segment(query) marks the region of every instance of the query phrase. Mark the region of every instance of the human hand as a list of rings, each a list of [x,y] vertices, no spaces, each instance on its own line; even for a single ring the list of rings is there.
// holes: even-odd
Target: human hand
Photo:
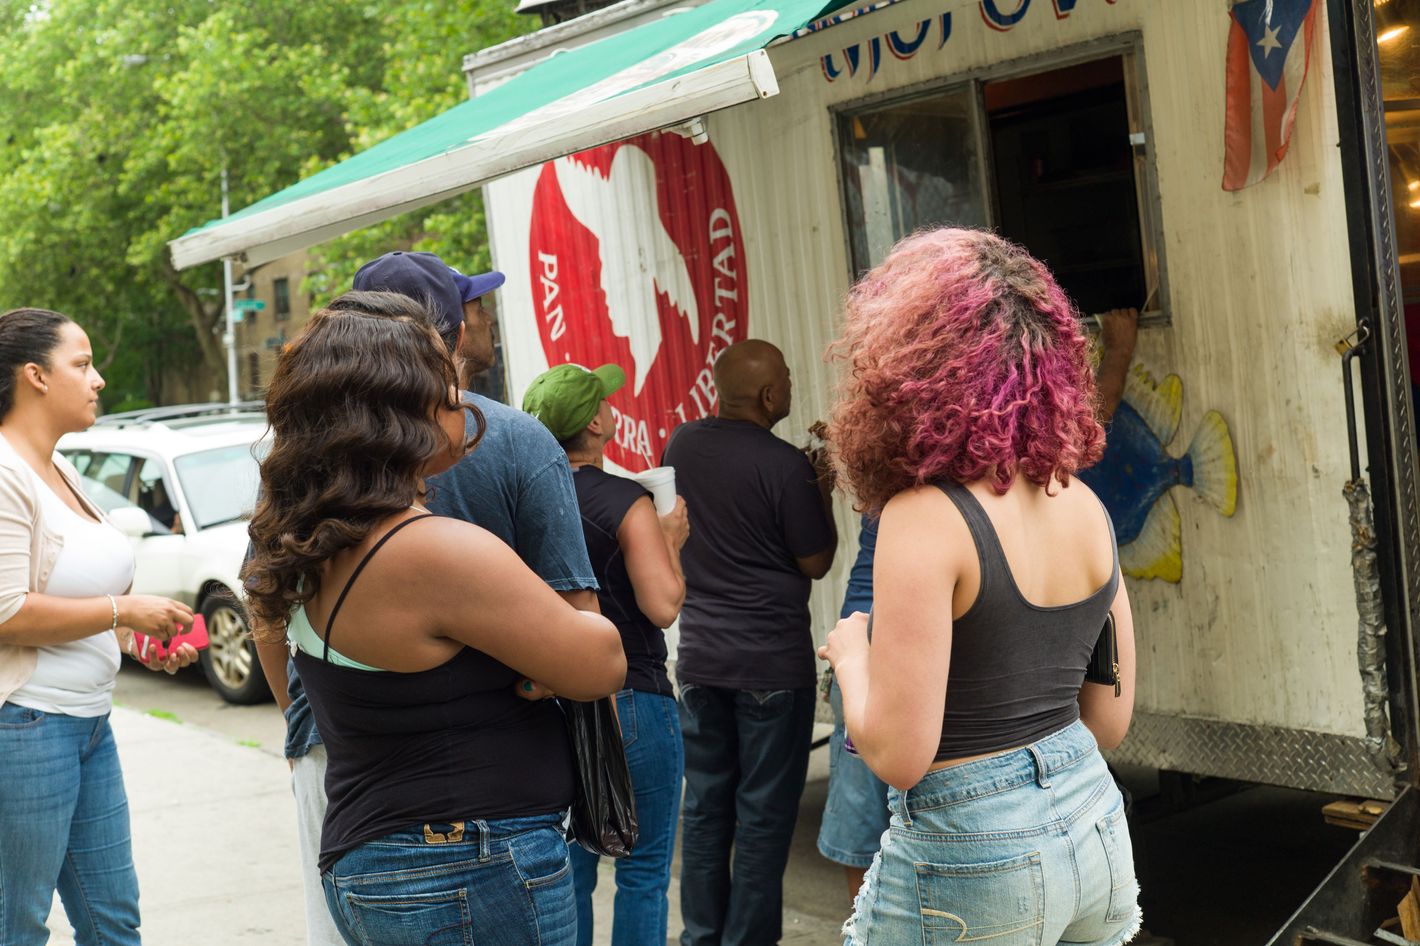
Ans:
[[[1105,352],[1128,356],[1132,354],[1137,338],[1139,310],[1135,308],[1113,309],[1099,316],[1101,340]]]
[[[684,498],[678,495],[673,509],[670,513],[658,517],[663,534],[672,547],[677,551],[682,549],[688,539],[690,531],[688,516],[688,511]]]
[[[184,643],[175,648],[164,658],[159,658],[155,653],[146,656],[138,654],[132,654],[138,662],[151,671],[163,671],[170,675],[175,674],[178,670],[188,666],[197,660],[198,652],[192,645]]]
[[[164,641],[193,624],[193,612],[186,604],[164,597],[149,595],[124,595],[115,597],[114,602],[117,609],[117,624],[138,632]]]
[[[830,495],[836,485],[837,473],[834,465],[830,448],[826,444],[808,448],[805,452],[813,468],[817,480],[826,498]]]
[[[840,665],[851,660],[866,657],[869,647],[868,626],[869,616],[863,612],[855,612],[849,616],[840,620],[833,631],[829,635],[826,643],[818,649],[818,659],[827,660],[836,672]]]
[[[526,678],[515,684],[515,693],[522,699],[535,702],[551,698],[556,695],[553,691],[541,684]]]

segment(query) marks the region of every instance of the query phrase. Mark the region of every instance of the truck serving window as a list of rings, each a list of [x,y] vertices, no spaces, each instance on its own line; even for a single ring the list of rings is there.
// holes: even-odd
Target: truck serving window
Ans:
[[[975,98],[968,88],[928,98],[919,98],[878,110],[840,116],[842,172],[853,264],[860,274],[882,260],[895,241],[917,229],[947,221],[980,227],[988,222],[983,189],[980,151],[974,126]]]
[[[1143,134],[1134,87],[1133,54],[1108,56],[1060,68],[979,81],[838,115],[846,225],[854,274],[861,274],[881,260],[894,241],[920,227],[943,225],[989,226],[1023,245],[1048,264],[1083,313],[1093,314],[1117,307],[1144,307],[1156,317],[1164,310],[1158,261]]]

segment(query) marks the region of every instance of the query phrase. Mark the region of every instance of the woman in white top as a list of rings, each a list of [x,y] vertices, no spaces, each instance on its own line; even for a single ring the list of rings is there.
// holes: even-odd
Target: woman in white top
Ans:
[[[93,424],[104,382],[94,367],[91,346],[83,330],[64,315],[39,309],[19,309],[0,315],[0,760],[0,942],[8,946],[38,946],[48,940],[46,921],[57,888],[80,946],[140,943],[137,883],[131,856],[127,802],[108,718],[121,649],[133,654],[134,632],[166,639],[192,622],[190,608],[162,597],[127,594],[135,567],[130,543],[81,492],[77,473],[54,449],[61,435]],[[147,660],[149,669],[173,672],[197,658],[186,643],[164,661]]]

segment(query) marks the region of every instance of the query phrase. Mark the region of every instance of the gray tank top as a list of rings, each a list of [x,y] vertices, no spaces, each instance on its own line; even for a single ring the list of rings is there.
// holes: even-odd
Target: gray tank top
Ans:
[[[1062,606],[1039,607],[1026,600],[1017,587],[992,524],[977,499],[964,486],[950,481],[935,484],[953,501],[971,530],[980,562],[981,586],[973,606],[953,624],[950,666],[942,733],[935,760],[940,761],[1030,745],[1079,719],[1078,696],[1089,660],[1119,585],[1118,555],[1112,523],[1102,507],[1114,550],[1114,564],[1109,582],[1083,600]]]

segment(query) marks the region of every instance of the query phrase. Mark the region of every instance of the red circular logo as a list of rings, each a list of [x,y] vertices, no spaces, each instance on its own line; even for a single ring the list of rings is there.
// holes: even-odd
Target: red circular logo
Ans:
[[[531,217],[530,268],[534,306],[547,363],[618,364],[627,372],[627,384],[610,398],[618,429],[606,452],[614,462],[634,472],[657,465],[668,436],[677,424],[712,414],[716,400],[711,367],[724,348],[746,337],[747,293],[743,244],[729,176],[711,143],[697,145],[676,134],[652,133],[545,163],[536,186]]]

